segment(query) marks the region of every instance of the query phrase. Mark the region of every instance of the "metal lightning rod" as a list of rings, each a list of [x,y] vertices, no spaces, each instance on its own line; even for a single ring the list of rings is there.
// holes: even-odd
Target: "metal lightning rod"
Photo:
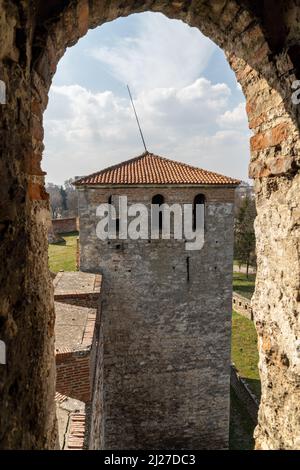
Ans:
[[[145,147],[145,152],[148,152],[145,142],[143,134],[141,128],[137,113],[136,111],[132,97],[129,86],[127,84],[127,87],[129,95],[133,109],[137,123],[141,137],[143,143],[144,149]]]

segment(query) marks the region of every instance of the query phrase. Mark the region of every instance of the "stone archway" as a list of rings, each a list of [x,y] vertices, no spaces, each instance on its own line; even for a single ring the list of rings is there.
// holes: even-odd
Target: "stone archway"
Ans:
[[[53,333],[54,319],[53,296],[48,270],[46,228],[44,222],[48,209],[48,200],[40,167],[43,149],[43,113],[46,107],[49,88],[59,60],[67,47],[76,43],[89,29],[121,16],[148,10],[159,11],[172,18],[177,18],[197,27],[223,49],[246,96],[249,125],[255,134],[251,140],[250,176],[254,178],[258,213],[256,222],[258,270],[253,307],[259,339],[262,398],[256,435],[256,448],[299,448],[299,385],[300,360],[296,341],[299,337],[299,286],[300,282],[299,215],[300,184],[299,167],[299,111],[291,102],[291,86],[299,74],[297,58],[300,38],[296,23],[292,20],[300,12],[294,0],[286,2],[253,2],[233,0],[204,0],[164,2],[160,0],[123,1],[79,0],[42,2],[32,1],[30,6],[17,5],[1,0],[0,39],[4,46],[0,52],[1,71],[0,77],[7,85],[7,105],[0,107],[2,157],[0,164],[2,178],[0,208],[1,273],[0,324],[2,339],[6,342],[8,363],[0,380],[1,400],[0,448],[53,448],[55,441]]]

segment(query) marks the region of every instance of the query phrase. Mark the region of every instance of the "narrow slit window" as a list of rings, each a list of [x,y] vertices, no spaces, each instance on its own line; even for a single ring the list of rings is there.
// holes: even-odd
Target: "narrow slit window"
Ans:
[[[205,197],[203,194],[199,194],[195,196],[193,204],[193,230],[197,229],[196,228],[196,224],[197,208],[198,205],[203,205],[204,207],[204,215],[205,213]]]
[[[120,228],[120,220],[118,217],[116,220],[116,234],[117,238],[119,236]]]
[[[163,203],[164,205],[164,198],[162,195],[158,194],[152,197],[152,205],[157,205],[160,207]],[[159,214],[159,229],[160,233],[162,231],[163,217],[162,211],[160,211]]]

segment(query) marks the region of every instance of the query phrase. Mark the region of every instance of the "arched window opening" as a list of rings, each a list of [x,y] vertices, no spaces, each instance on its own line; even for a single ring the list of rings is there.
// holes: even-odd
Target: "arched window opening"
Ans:
[[[164,203],[164,196],[160,195],[162,194],[157,194],[152,197],[152,204],[161,205]]]
[[[197,229],[196,228],[197,208],[198,205],[203,205],[204,207],[204,212],[205,210],[205,197],[203,194],[199,194],[195,196],[193,204],[193,230]],[[204,213],[205,215],[205,212]]]
[[[160,207],[163,203],[164,205],[164,198],[161,194],[157,194],[152,197],[152,205],[157,205]],[[163,217],[162,211],[160,211],[159,214],[159,229],[160,233],[162,231]]]

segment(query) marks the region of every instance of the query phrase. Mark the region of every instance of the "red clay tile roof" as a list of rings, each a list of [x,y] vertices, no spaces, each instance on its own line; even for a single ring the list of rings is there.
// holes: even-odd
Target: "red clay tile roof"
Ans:
[[[235,179],[178,162],[146,152],[139,156],[116,165],[112,166],[90,175],[79,179],[74,183],[76,186],[93,185],[119,185],[128,184],[132,185],[137,184],[193,184],[216,185],[229,185],[236,186],[240,184],[240,181]]]

